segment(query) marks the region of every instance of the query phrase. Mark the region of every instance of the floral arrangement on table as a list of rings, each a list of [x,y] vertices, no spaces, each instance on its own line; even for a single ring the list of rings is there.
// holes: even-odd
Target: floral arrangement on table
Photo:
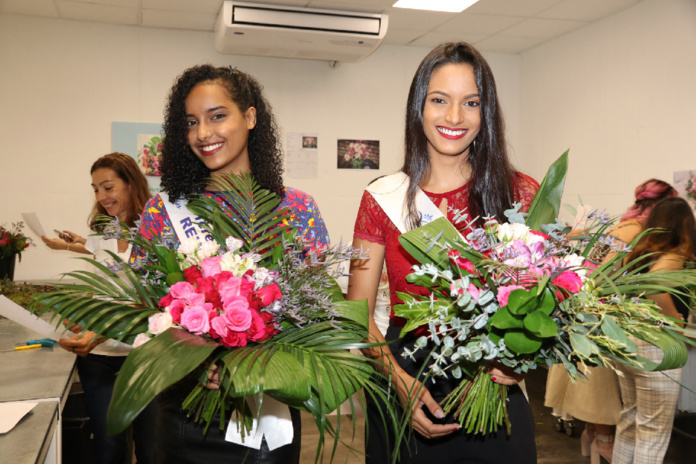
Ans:
[[[162,138],[159,136],[153,136],[144,144],[142,148],[138,150],[138,158],[143,171],[146,176],[154,176],[161,177],[161,173],[160,169],[161,163],[163,144]]]
[[[12,223],[12,225],[9,229],[2,225],[0,225],[0,258],[6,258],[17,254],[21,262],[21,252],[32,244],[32,240],[23,233],[21,229],[25,226],[21,221],[17,223]]]
[[[134,263],[125,263],[113,255],[116,265],[111,267],[86,259],[109,277],[105,278],[81,270],[66,274],[81,281],[48,294],[35,295],[36,301],[53,310],[60,321],[65,319],[108,338],[113,338],[138,346],[130,353],[117,379],[108,417],[109,433],[118,433],[124,429],[159,392],[189,375],[196,375],[201,381],[182,404],[192,417],[208,426],[216,412],[221,414],[221,429],[234,411],[239,422],[250,429],[253,415],[243,400],[247,397],[266,394],[289,406],[312,413],[321,433],[317,460],[322,449],[324,429],[339,437],[326,415],[363,388],[368,394],[386,396],[374,382],[371,361],[348,350],[366,346],[369,313],[366,301],[345,301],[334,277],[342,272],[338,263],[361,254],[346,245],[312,252],[305,248],[302,237],[287,225],[289,210],[279,208],[280,197],[259,187],[250,175],[230,176],[216,182],[216,190],[237,213],[230,219],[219,202],[202,194],[187,204],[214,240],[200,242],[186,239],[174,250],[170,236],[151,242],[122,225],[106,226],[104,233],[109,238],[125,238],[134,244]],[[213,391],[203,386],[213,365],[219,370],[219,389]]]
[[[421,264],[414,267],[407,280],[430,290],[429,297],[398,293],[404,304],[394,307],[395,314],[408,319],[402,333],[420,331],[414,349],[406,352],[407,357],[420,349],[432,350],[429,363],[425,368],[428,377],[449,376],[462,381],[443,403],[444,411],[451,413],[468,432],[490,433],[504,425],[510,433],[506,404],[507,387],[495,383],[483,372],[489,363],[498,363],[520,374],[542,365],[563,364],[571,377],[582,376],[575,363],[612,367],[611,360],[648,370],[663,370],[685,365],[687,353],[684,341],[695,344],[682,334],[695,330],[678,328],[677,321],[660,314],[655,304],[645,295],[667,292],[688,296],[674,288],[696,284],[696,273],[692,270],[654,273],[646,272],[647,264],[637,271],[627,271],[632,266],[620,264],[630,248],[615,246],[611,237],[605,234],[612,221],[603,213],[591,212],[585,230],[580,235],[568,236],[569,229],[556,220],[567,166],[567,151],[550,169],[527,215],[519,211],[519,205],[506,212],[510,223],[502,224],[489,219],[482,228],[469,223],[463,237],[445,217],[401,235],[400,243]],[[666,354],[659,365],[636,356],[636,348],[629,335],[661,347]],[[613,247],[611,256],[604,264],[591,262],[588,257],[597,246]],[[456,212],[461,220],[466,222],[466,213]]]

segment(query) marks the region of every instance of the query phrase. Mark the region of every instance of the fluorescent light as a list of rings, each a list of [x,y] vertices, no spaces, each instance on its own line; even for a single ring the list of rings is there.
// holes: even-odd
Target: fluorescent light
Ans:
[[[478,1],[479,0],[398,0],[392,7],[424,10],[448,12],[456,12],[458,13],[466,9]]]

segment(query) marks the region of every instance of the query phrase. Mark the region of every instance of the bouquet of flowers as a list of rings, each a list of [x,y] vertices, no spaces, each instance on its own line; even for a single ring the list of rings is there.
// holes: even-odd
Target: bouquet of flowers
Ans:
[[[120,433],[158,393],[187,376],[196,374],[201,381],[181,405],[207,426],[218,412],[222,428],[234,410],[240,424],[251,427],[253,412],[243,399],[253,395],[267,395],[292,407],[313,413],[322,437],[325,429],[339,437],[325,416],[363,387],[368,394],[385,395],[372,380],[374,370],[369,360],[348,350],[364,347],[369,327],[367,301],[346,301],[333,277],[342,270],[336,264],[357,254],[351,247],[341,246],[312,252],[304,247],[302,238],[286,224],[291,211],[278,208],[280,197],[260,188],[249,175],[230,176],[216,182],[216,191],[225,196],[222,203],[202,195],[186,205],[202,222],[212,241],[183,240],[174,250],[169,236],[153,242],[122,226],[105,227],[105,236],[127,239],[134,244],[134,260],[127,264],[114,255],[114,269],[89,259],[107,278],[83,271],[70,272],[81,283],[62,285],[57,292],[35,295],[35,301],[53,310],[60,320],[66,319],[103,336],[135,345],[119,374],[109,411],[109,433]],[[204,388],[209,368],[218,368],[219,390]],[[225,213],[227,207],[235,209],[232,215]],[[320,440],[317,460],[324,443]]]
[[[445,217],[401,235],[401,244],[419,263],[407,280],[430,290],[429,297],[399,293],[404,304],[394,307],[395,314],[408,319],[402,333],[419,330],[423,333],[407,356],[420,349],[432,350],[426,370],[429,377],[450,376],[461,381],[443,404],[444,411],[453,413],[468,432],[490,433],[504,425],[510,433],[506,407],[507,387],[494,383],[483,371],[489,363],[499,363],[519,374],[544,364],[563,363],[571,377],[581,376],[575,362],[612,368],[611,360],[648,370],[662,370],[682,366],[686,361],[686,341],[675,321],[660,314],[653,301],[643,298],[648,294],[676,292],[675,287],[696,283],[694,270],[640,274],[620,264],[628,249],[614,246],[614,255],[603,264],[591,262],[588,257],[597,246],[612,246],[613,240],[604,233],[611,223],[605,215],[592,213],[588,228],[580,235],[570,238],[567,229],[555,219],[565,177],[567,158],[566,153],[550,169],[527,215],[519,212],[519,205],[507,212],[510,223],[504,225],[489,219],[482,228],[470,223],[463,237]],[[636,348],[629,335],[662,347],[666,355],[659,365],[636,355]]]
[[[138,151],[138,156],[143,171],[146,176],[155,176],[159,177],[162,175],[160,169],[163,145],[162,138],[158,136],[154,136],[140,149]]]
[[[11,228],[7,229],[3,226],[0,226],[0,258],[5,258],[17,254],[21,262],[21,252],[32,244],[32,240],[23,234],[22,229],[24,225],[21,221],[17,223],[13,223]]]

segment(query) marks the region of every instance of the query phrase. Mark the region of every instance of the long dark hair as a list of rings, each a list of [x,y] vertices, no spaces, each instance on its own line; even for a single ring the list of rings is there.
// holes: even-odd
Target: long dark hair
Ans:
[[[443,43],[431,51],[420,64],[412,81],[407,102],[405,139],[406,154],[402,171],[410,176],[410,184],[407,195],[407,205],[412,228],[419,225],[419,218],[415,205],[415,196],[419,185],[430,171],[430,160],[428,152],[428,143],[423,126],[423,110],[430,78],[434,70],[446,64],[468,64],[473,67],[475,79],[480,97],[481,125],[479,133],[470,147],[468,161],[472,168],[469,197],[469,215],[472,219],[477,216],[495,216],[500,222],[505,221],[504,211],[512,206],[513,198],[513,169],[508,159],[504,134],[505,126],[498,100],[494,76],[488,64],[481,54],[470,44],[463,42],[457,43]]]
[[[661,229],[657,232],[644,234],[626,259],[628,262],[646,255],[650,255],[640,262],[636,267],[657,261],[660,253],[672,253],[680,255],[686,258],[692,258],[696,250],[696,220],[689,204],[682,197],[668,197],[654,205],[645,223],[645,229]]]
[[[116,152],[102,156],[97,159],[93,164],[90,170],[90,175],[99,169],[110,169],[123,181],[130,187],[130,207],[124,222],[130,227],[134,226],[135,222],[139,217],[144,209],[146,203],[151,196],[149,190],[146,178],[139,168],[135,160],[131,156],[121,153]],[[106,209],[96,200],[88,221],[90,228],[94,231],[98,232],[104,227],[104,222],[99,219],[99,216],[108,216]]]
[[[161,170],[163,174],[161,182],[162,187],[172,199],[181,198],[189,194],[202,192],[211,172],[194,154],[189,145],[187,137],[188,132],[185,101],[192,89],[200,83],[217,83],[224,88],[229,97],[243,114],[251,107],[256,108],[256,127],[250,131],[247,144],[252,175],[261,186],[283,196],[282,166],[283,160],[277,127],[270,105],[262,95],[262,87],[252,76],[233,68],[201,65],[188,68],[177,79],[171,90],[165,111],[163,153]]]

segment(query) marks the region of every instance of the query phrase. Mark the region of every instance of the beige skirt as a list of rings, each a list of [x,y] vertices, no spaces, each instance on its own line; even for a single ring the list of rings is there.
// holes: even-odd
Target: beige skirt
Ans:
[[[579,367],[588,379],[577,378],[573,383],[565,368],[561,365],[554,365],[549,371],[547,379],[545,399],[545,406],[558,409],[565,413],[583,421],[595,424],[617,425],[622,407],[619,385],[617,375],[611,368],[589,367],[583,366]]]

